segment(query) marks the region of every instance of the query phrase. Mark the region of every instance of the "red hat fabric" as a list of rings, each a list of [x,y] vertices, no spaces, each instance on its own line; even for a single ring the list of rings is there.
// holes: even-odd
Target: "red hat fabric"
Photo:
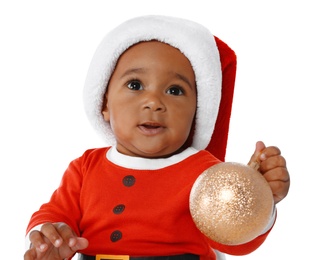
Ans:
[[[232,107],[237,65],[237,58],[235,52],[225,43],[217,37],[215,37],[216,42],[219,50],[220,56],[222,75],[222,80],[221,99],[217,119],[211,140],[206,149],[209,151],[219,159],[223,161],[225,160],[226,149],[227,145],[228,136],[230,119]]]

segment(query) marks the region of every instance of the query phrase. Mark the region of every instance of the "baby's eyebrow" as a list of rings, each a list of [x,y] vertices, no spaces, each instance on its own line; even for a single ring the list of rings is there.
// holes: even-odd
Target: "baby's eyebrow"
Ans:
[[[121,76],[120,78],[124,78],[126,76],[131,75],[129,74],[140,73],[146,73],[146,69],[142,68],[131,68],[133,69],[129,69],[124,72]]]
[[[188,84],[191,89],[195,88],[193,87],[188,78],[181,74],[177,73],[175,73],[176,77]]]

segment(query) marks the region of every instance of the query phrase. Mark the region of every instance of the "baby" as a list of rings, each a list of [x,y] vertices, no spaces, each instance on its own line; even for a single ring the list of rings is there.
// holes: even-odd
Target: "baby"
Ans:
[[[84,89],[85,108],[90,121],[110,146],[86,151],[82,156],[72,161],[63,176],[61,184],[51,197],[50,201],[33,214],[27,229],[30,246],[23,259],[71,259],[78,251],[80,260],[97,259],[130,259],[157,260],[224,259],[224,253],[238,255],[248,254],[258,248],[265,240],[275,222],[276,211],[263,233],[248,243],[234,246],[223,245],[209,239],[198,230],[193,221],[189,209],[189,195],[193,184],[199,175],[210,166],[224,161],[232,102],[236,68],[236,56],[230,48],[201,25],[191,21],[172,17],[158,16],[145,16],[132,19],[122,24],[109,33],[100,44],[91,63]],[[276,146],[267,147],[261,142],[257,142],[256,148],[250,160],[259,162],[259,170],[268,182],[274,195],[274,202],[277,203],[287,195],[289,187],[289,176],[285,160]]]

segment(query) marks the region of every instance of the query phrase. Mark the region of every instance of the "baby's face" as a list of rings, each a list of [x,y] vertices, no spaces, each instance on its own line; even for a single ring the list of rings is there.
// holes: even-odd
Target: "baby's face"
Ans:
[[[102,112],[105,120],[110,123],[112,129],[117,141],[117,150],[122,153],[127,155],[151,158],[168,156],[178,151],[187,139],[190,132],[196,109],[196,100],[197,98],[194,73],[189,60],[177,49],[166,44],[155,41],[139,43],[128,49],[119,59],[117,65],[109,83],[108,90],[105,97],[105,105]]]

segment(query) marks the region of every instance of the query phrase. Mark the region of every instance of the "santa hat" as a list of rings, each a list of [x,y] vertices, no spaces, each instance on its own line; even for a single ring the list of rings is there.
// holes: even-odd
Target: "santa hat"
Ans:
[[[194,132],[192,138],[192,146],[199,150],[206,148],[217,157],[223,161],[225,156],[232,103],[234,85],[236,69],[236,57],[233,51],[224,43],[216,37],[213,36],[208,29],[201,25],[192,21],[173,17],[152,15],[139,17],[129,20],[120,25],[106,35],[98,47],[91,62],[86,79],[84,90],[84,101],[86,113],[91,123],[103,138],[108,145],[114,145],[116,142],[113,133],[109,124],[103,120],[102,112],[104,96],[110,78],[121,54],[131,46],[139,42],[155,40],[168,44],[178,49],[187,57],[191,64],[195,74],[197,93],[197,107]]]

